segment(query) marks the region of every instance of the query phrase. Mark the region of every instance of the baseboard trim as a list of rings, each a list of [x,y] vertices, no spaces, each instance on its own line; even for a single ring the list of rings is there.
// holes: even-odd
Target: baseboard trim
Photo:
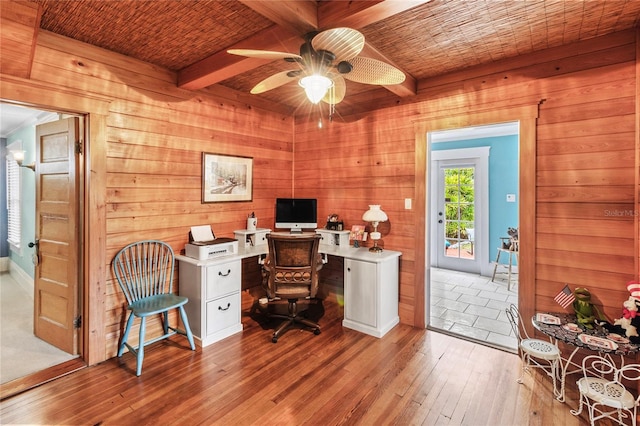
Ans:
[[[8,269],[11,276],[18,284],[22,288],[29,294],[32,299],[34,298],[34,279],[30,276],[21,268],[13,261],[9,260],[9,267]]]

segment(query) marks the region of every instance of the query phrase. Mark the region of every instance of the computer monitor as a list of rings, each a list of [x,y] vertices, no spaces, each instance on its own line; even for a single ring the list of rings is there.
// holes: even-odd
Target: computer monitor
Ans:
[[[305,229],[317,229],[317,200],[308,198],[276,198],[275,227],[281,229],[289,229],[291,233],[300,233]]]

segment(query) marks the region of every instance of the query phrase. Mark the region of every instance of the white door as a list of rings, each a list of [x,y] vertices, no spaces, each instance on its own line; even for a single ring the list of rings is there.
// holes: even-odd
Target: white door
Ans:
[[[487,258],[485,238],[488,220],[486,210],[488,191],[487,167],[488,149],[478,148],[476,149],[467,149],[439,151],[432,152],[432,218],[431,225],[433,238],[431,242],[432,266],[441,268],[480,274],[482,270],[482,262]]]

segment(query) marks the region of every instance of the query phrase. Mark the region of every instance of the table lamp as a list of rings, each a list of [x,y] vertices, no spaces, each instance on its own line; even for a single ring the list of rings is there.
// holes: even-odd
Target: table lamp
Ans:
[[[368,251],[375,252],[380,252],[384,250],[377,246],[377,241],[381,238],[381,234],[377,231],[377,227],[380,222],[388,221],[388,217],[385,212],[380,209],[380,205],[369,205],[369,210],[364,213],[362,219],[363,220],[371,223],[375,230],[368,235],[373,240],[374,244]]]

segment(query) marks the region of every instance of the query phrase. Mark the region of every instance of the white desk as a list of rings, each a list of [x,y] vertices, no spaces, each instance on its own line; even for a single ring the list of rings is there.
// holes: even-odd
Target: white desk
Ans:
[[[179,263],[179,283],[180,295],[188,297],[189,301],[185,306],[193,334],[201,346],[206,346],[238,332],[242,331],[241,308],[242,258],[265,255],[268,251],[267,245],[249,246],[245,247],[241,244],[237,254],[206,260],[199,260],[181,255],[175,255]],[[344,313],[343,326],[380,338],[399,323],[398,306],[399,262],[400,252],[388,250],[378,253],[369,252],[367,248],[328,246],[320,245],[320,252],[327,255],[342,257],[344,261]]]

